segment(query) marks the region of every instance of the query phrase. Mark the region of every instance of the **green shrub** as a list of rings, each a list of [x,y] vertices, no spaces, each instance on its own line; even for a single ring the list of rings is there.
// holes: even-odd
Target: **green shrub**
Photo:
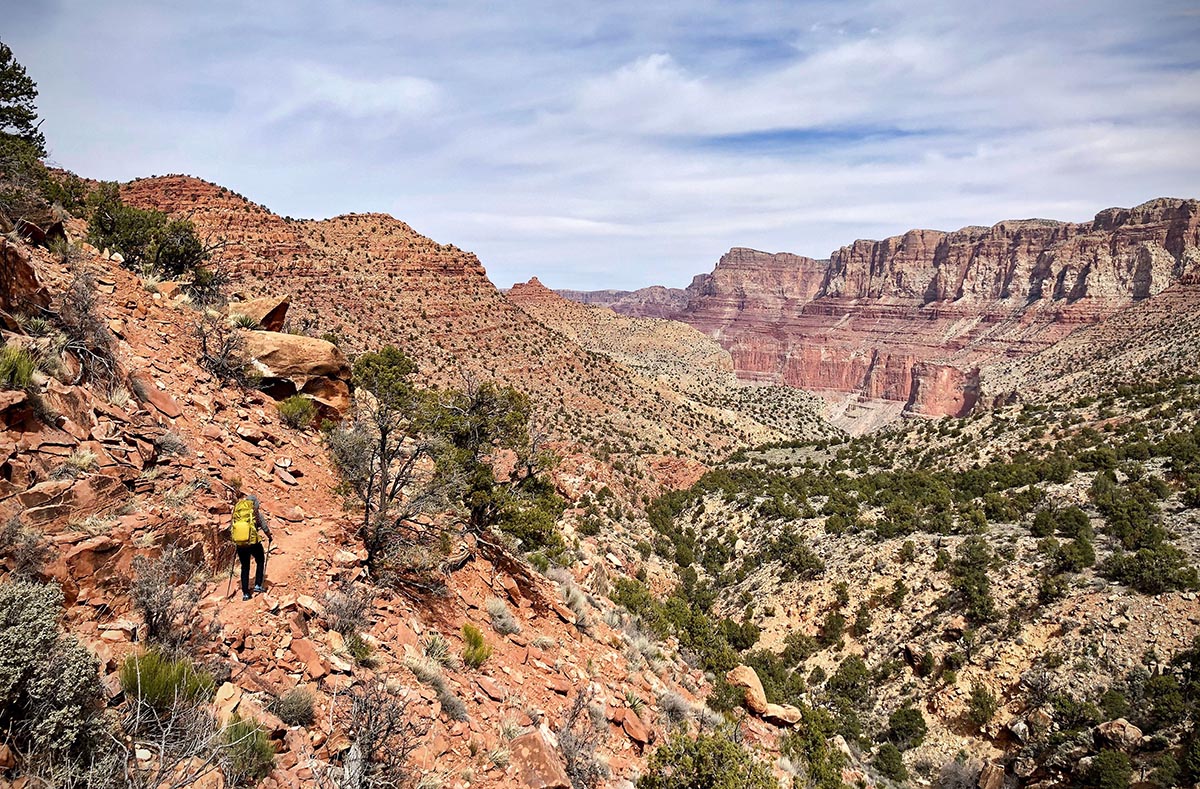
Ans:
[[[820,645],[825,646],[829,646],[837,643],[843,636],[846,624],[846,617],[837,611],[831,611],[827,615],[823,622],[817,638]]]
[[[155,650],[150,650],[141,655],[131,654],[123,663],[119,673],[122,690],[128,695],[160,712],[169,710],[177,703],[195,704],[210,700],[215,690],[215,683],[210,673],[198,669],[186,658],[172,659]]]
[[[1129,789],[1133,772],[1132,764],[1126,755],[1116,750],[1107,749],[1102,751],[1097,755],[1083,772],[1081,785],[1087,789]]]
[[[225,747],[225,768],[229,781],[234,784],[255,784],[270,773],[274,765],[275,757],[275,749],[266,732],[255,720],[243,719],[235,713],[222,733]]]
[[[240,313],[234,313],[229,316],[229,322],[233,327],[251,330],[255,330],[261,327],[259,320],[251,316]]]
[[[462,635],[465,642],[462,655],[464,663],[471,668],[479,668],[492,656],[493,648],[485,642],[482,632],[474,625],[467,623],[462,627]]]
[[[1147,779],[1150,783],[1158,789],[1168,789],[1181,785],[1180,780],[1181,775],[1179,763],[1171,754],[1167,753],[1159,756],[1154,762],[1154,768]]]
[[[873,618],[868,604],[864,601],[857,606],[855,616],[851,629],[852,634],[857,638],[861,638],[867,635],[873,623]]]
[[[289,725],[309,725],[313,722],[315,701],[313,693],[308,688],[298,687],[286,691],[274,700],[271,706],[271,711],[275,714],[285,723]]]
[[[830,692],[846,699],[856,704],[863,702],[867,697],[870,691],[870,674],[864,661],[858,655],[850,655],[842,661],[835,673],[828,680],[827,687]]]
[[[0,389],[13,390],[29,390],[32,385],[32,377],[37,364],[31,352],[13,345],[5,345],[0,350]]]
[[[661,745],[650,758],[646,771],[638,780],[637,789],[777,789],[778,785],[767,765],[757,761],[748,751],[722,733],[713,734],[701,733],[694,739],[681,732]]]
[[[873,761],[874,767],[884,776],[894,781],[901,782],[907,779],[908,773],[903,761],[902,753],[896,746],[890,743],[885,743],[879,747]]]
[[[838,731],[837,722],[827,710],[810,707],[801,703],[801,723],[795,730],[785,735],[780,742],[780,753],[795,762],[804,766],[810,785],[825,789],[845,789],[841,779],[846,760],[845,755],[830,743]]]
[[[373,650],[372,646],[357,632],[352,632],[344,638],[344,642],[349,653],[359,665],[366,667],[370,667],[374,665]]]
[[[76,639],[61,632],[57,624],[63,599],[59,587],[24,581],[0,583],[0,728],[11,733],[16,743],[29,748],[33,755],[50,755],[60,762],[62,755],[83,749],[92,734],[104,696],[96,660]]]
[[[904,750],[920,745],[927,732],[927,725],[920,711],[912,707],[902,707],[891,714],[888,721],[889,725],[886,735],[888,740]]]
[[[1153,595],[1177,589],[1200,589],[1200,578],[1195,567],[1187,563],[1185,554],[1173,545],[1163,543],[1155,546],[1140,549],[1135,552],[1118,551],[1109,556],[1100,567],[1100,574],[1104,577],[1130,587],[1145,594]]]
[[[968,618],[975,622],[980,623],[992,621],[996,615],[994,602],[990,593],[990,581],[987,572],[993,558],[991,548],[983,537],[974,535],[965,539],[956,550],[956,557],[950,565],[951,583],[955,602],[963,608]]]
[[[196,235],[192,222],[184,219],[172,219],[161,211],[134,208],[123,203],[118,185],[114,183],[102,183],[87,199],[92,212],[89,224],[89,241],[99,248],[106,248],[121,253],[125,267],[135,271],[148,270],[165,277],[176,278],[191,274],[208,259],[208,251]]]
[[[311,425],[317,414],[317,409],[312,400],[302,395],[296,394],[282,401],[277,406],[281,417],[285,424],[298,429],[305,429]]]
[[[997,699],[985,686],[975,683],[972,687],[968,703],[968,719],[976,729],[981,728],[992,720],[999,707]]]

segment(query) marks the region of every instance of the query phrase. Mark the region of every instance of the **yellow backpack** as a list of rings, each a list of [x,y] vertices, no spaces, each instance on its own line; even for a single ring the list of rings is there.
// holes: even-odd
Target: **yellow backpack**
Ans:
[[[242,498],[234,506],[231,532],[232,540],[237,546],[257,544],[260,540],[257,532],[254,504],[249,498]]]

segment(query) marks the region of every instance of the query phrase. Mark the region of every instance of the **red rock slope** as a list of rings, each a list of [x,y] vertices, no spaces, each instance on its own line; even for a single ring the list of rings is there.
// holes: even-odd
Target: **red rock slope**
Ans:
[[[687,290],[688,305],[673,315],[715,338],[730,351],[738,374],[744,378],[780,382],[816,391],[856,392],[867,398],[902,402],[913,412],[935,415],[966,413],[979,397],[979,366],[1043,351],[1081,327],[1097,324],[1133,304],[1153,299],[1200,265],[1200,201],[1161,198],[1131,209],[1107,209],[1090,222],[1074,224],[1040,220],[1006,221],[988,228],[970,227],[953,232],[916,230],[881,241],[859,241],[835,251],[828,261],[735,248],[721,258],[712,274],[698,276]],[[609,301],[625,314],[642,314],[637,294],[618,294]]]
[[[534,320],[495,289],[475,255],[425,238],[403,223],[385,214],[354,214],[321,221],[284,219],[218,186],[185,175],[141,179],[123,187],[123,196],[131,203],[190,217],[204,235],[225,241],[222,264],[233,273],[235,285],[252,294],[291,294],[292,328],[317,336],[330,333],[350,352],[394,343],[418,361],[422,374],[433,384],[459,386],[465,375],[498,379],[526,392],[540,408],[546,428],[554,438],[576,442],[584,449],[605,443],[641,456],[681,452],[705,462],[761,438],[760,431],[747,432],[741,422],[639,375]]]

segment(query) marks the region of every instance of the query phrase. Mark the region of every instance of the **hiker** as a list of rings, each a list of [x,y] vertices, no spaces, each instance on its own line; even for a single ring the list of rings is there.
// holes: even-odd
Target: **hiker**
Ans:
[[[243,600],[251,600],[252,593],[249,583],[250,558],[254,558],[256,569],[253,592],[263,592],[265,556],[260,534],[264,532],[269,544],[272,539],[271,531],[261,511],[257,496],[248,493],[237,500],[232,511],[231,536],[236,548],[241,565],[241,586],[243,593]]]

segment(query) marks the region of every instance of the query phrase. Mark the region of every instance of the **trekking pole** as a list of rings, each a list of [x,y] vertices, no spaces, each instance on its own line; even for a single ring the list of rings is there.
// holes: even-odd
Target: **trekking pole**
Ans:
[[[268,562],[273,544],[273,540],[268,536],[267,544],[267,548],[264,553],[263,564],[263,574],[264,590],[267,580]]]
[[[227,584],[226,598],[232,597],[232,581],[234,570],[234,564],[233,557],[231,557],[230,562],[230,566]]]

